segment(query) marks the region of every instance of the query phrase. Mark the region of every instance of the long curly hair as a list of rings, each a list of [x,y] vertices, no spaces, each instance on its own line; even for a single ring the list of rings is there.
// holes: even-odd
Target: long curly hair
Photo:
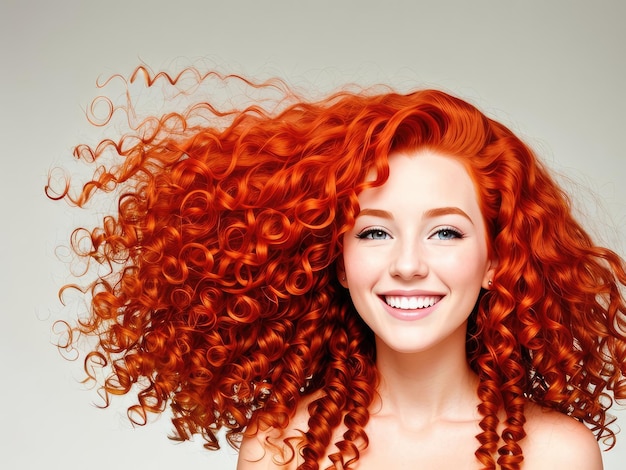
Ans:
[[[626,398],[626,308],[622,288],[626,283],[625,263],[615,252],[595,245],[573,216],[568,198],[525,144],[503,125],[485,116],[471,104],[435,89],[403,94],[394,92],[342,91],[318,101],[303,100],[279,80],[257,84],[242,78],[186,71],[198,79],[239,80],[246,88],[280,91],[274,110],[256,103],[225,111],[203,100],[178,111],[142,120],[117,139],[105,139],[95,146],[79,145],[74,153],[99,167],[74,196],[69,182],[59,191],[48,185],[47,196],[82,206],[97,193],[108,194],[117,202],[117,211],[105,217],[98,228],[74,230],[72,246],[78,256],[101,267],[97,279],[79,288],[88,296],[89,313],[68,326],[69,337],[59,346],[71,348],[83,334],[98,340],[85,359],[85,371],[92,380],[92,363],[111,367],[101,386],[105,397],[135,392],[138,400],[128,413],[135,422],[144,423],[149,412],[160,413],[170,405],[176,440],[202,433],[208,448],[219,448],[216,432],[225,427],[228,440],[235,444],[246,428],[286,428],[303,396],[318,394],[308,407],[310,418],[301,445],[302,469],[315,469],[331,444],[333,430],[343,423],[347,430],[331,459],[347,466],[359,457],[358,442],[368,442],[365,430],[377,385],[376,354],[372,333],[359,317],[337,278],[335,264],[342,251],[342,239],[359,210],[357,196],[365,188],[383,184],[388,176],[388,155],[394,151],[427,148],[459,158],[473,178],[489,235],[488,248],[498,263],[492,290],[482,292],[470,320],[467,336],[467,360],[479,377],[480,423],[476,455],[485,468],[519,469],[523,457],[519,442],[524,436],[524,406],[529,400],[587,423],[597,436],[615,440],[606,412],[613,400]],[[182,75],[152,74],[140,66],[127,83],[143,78],[148,88],[162,82],[175,88]],[[501,434],[497,430],[500,416],[506,416]],[[118,163],[101,163],[112,154]],[[117,109],[111,105],[108,122]]]

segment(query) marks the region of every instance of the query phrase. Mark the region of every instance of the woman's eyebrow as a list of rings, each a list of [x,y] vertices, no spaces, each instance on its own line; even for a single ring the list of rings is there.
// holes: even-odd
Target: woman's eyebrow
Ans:
[[[424,212],[424,218],[433,218],[453,214],[460,215],[464,217],[473,224],[473,222],[469,215],[461,209],[457,207],[443,207],[437,208],[430,209]]]
[[[453,214],[462,216],[473,224],[472,220],[467,213],[458,207],[451,206],[447,207],[435,208],[425,211],[423,215],[426,218],[433,218]],[[378,209],[362,209],[356,217],[365,216],[370,216],[383,218],[392,220],[394,217],[390,212]]]
[[[364,216],[371,216],[383,218],[388,219],[393,219],[393,215],[389,212],[384,210],[374,209],[362,209],[357,216],[357,217]]]

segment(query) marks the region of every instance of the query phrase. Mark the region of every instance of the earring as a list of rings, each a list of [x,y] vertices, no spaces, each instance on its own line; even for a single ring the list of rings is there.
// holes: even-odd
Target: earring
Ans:
[[[493,284],[492,280],[488,280],[488,285],[490,288]]]

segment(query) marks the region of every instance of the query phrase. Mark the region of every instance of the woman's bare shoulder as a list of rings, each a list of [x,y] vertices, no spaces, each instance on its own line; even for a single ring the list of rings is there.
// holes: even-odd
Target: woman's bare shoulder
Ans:
[[[265,428],[257,424],[248,429],[244,435],[239,452],[237,470],[288,470],[297,468],[299,461],[298,445],[303,433],[308,427],[308,407],[309,403],[319,397],[321,393],[315,393],[302,399],[298,406],[294,415],[285,429]]]
[[[266,430],[253,433],[246,433],[243,438],[239,451],[237,470],[274,470],[276,469],[287,470],[293,467],[288,463],[288,456],[284,454],[287,449],[282,442],[284,431],[271,428]]]
[[[527,436],[521,443],[524,454],[524,469],[533,470],[564,468],[571,470],[603,470],[602,459],[600,450],[597,440],[590,430],[582,423],[568,416],[553,410],[548,410],[534,404],[530,404],[527,409],[526,414],[527,421],[525,427]]]

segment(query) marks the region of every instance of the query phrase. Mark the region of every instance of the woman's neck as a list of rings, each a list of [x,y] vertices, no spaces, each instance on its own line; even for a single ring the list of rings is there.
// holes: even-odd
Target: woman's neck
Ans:
[[[478,379],[467,363],[465,348],[465,328],[461,328],[434,348],[417,353],[406,354],[393,351],[377,340],[377,365],[381,378],[379,389],[380,399],[373,405],[372,412],[379,416],[393,416],[403,421],[406,426],[421,427],[438,420],[452,420],[457,421],[474,420],[478,415],[476,408],[478,401],[476,394]]]

